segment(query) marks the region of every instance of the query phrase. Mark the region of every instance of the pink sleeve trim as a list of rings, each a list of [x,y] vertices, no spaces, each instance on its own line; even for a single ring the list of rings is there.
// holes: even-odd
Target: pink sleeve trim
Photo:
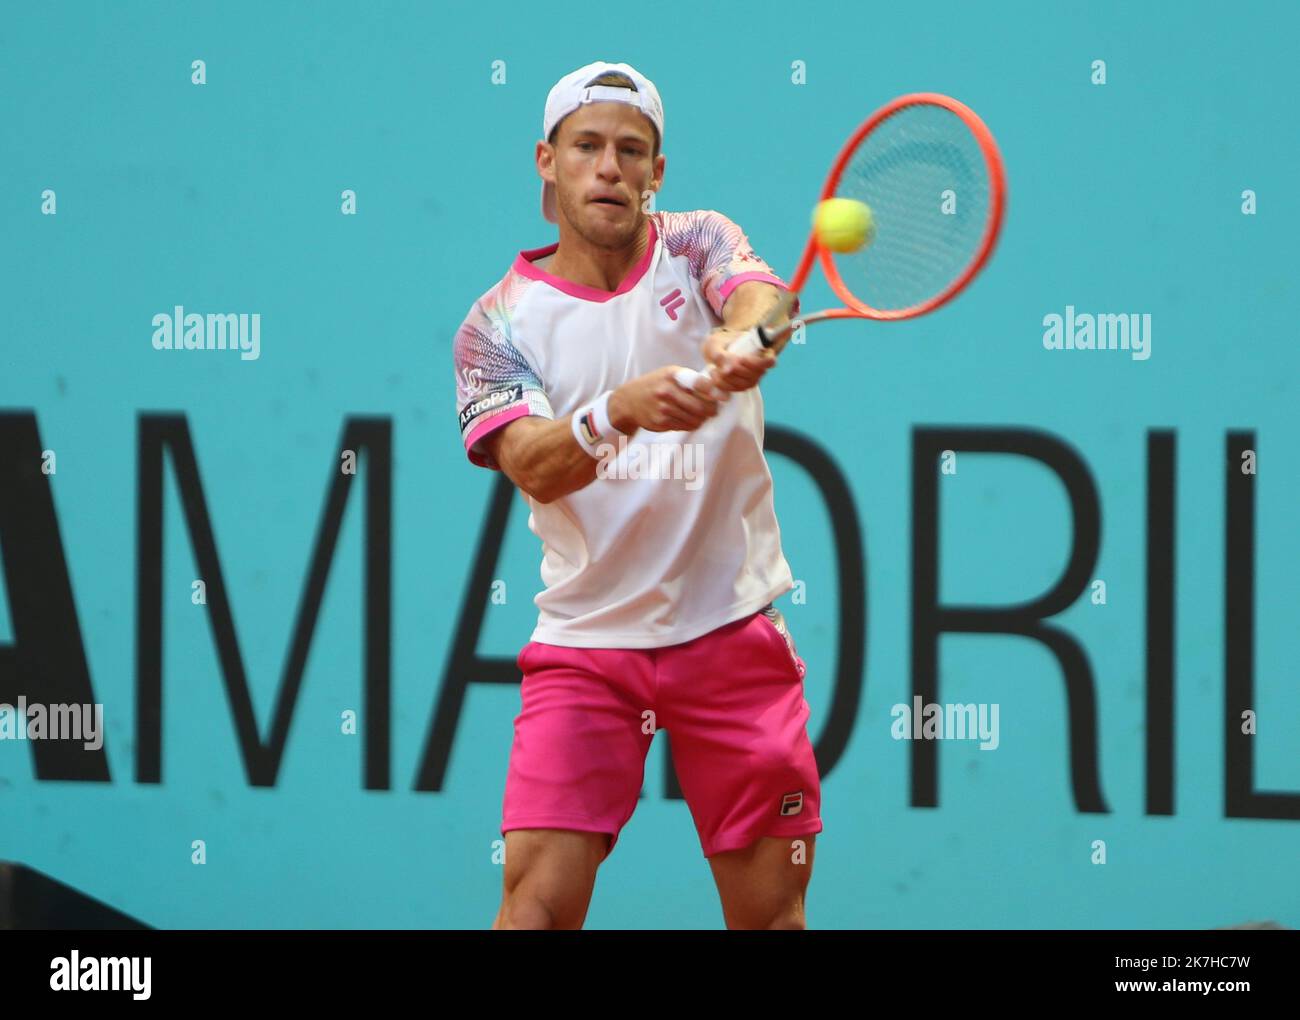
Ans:
[[[525,403],[505,412],[492,416],[473,429],[465,441],[466,452],[471,462],[478,466],[496,469],[494,464],[490,463],[484,455],[474,450],[474,446],[495,430],[531,413],[530,409]]]
[[[719,291],[720,300],[724,302],[731,292],[742,283],[754,280],[770,283],[782,289],[788,289],[788,285],[773,274],[755,271],[742,273],[732,277],[723,284]]]

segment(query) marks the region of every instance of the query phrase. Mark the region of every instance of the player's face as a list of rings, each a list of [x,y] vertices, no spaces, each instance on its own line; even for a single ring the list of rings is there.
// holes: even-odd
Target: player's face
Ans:
[[[580,236],[596,246],[615,248],[627,246],[637,235],[644,217],[642,206],[644,193],[657,189],[661,181],[665,156],[653,157],[655,128],[641,112],[624,103],[598,102],[581,107],[562,122],[556,136],[554,160],[557,203],[561,215]]]

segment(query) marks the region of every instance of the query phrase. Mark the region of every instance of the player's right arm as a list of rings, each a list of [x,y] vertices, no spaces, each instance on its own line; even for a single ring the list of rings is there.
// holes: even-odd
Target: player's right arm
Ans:
[[[558,421],[532,416],[520,417],[489,434],[482,443],[486,451],[512,482],[538,502],[544,504],[585,487],[596,479],[598,460],[589,454],[573,435],[571,414]],[[706,377],[700,379],[694,392],[686,390],[672,378],[680,366],[666,366],[621,385],[611,393],[607,410],[612,427],[629,437],[641,427],[649,431],[693,430],[717,413],[719,403]]]
[[[582,488],[596,479],[598,460],[585,450],[573,433],[571,415],[555,421],[548,393],[537,369],[511,340],[508,319],[499,305],[486,296],[475,304],[455,335],[454,349],[460,429],[467,454],[473,464],[503,471],[517,487],[539,502],[547,503]],[[717,413],[717,395],[706,375],[696,382],[694,390],[683,389],[673,378],[680,366],[667,366],[622,384],[611,394],[606,410],[613,428],[629,437],[642,427],[650,431],[692,430]]]

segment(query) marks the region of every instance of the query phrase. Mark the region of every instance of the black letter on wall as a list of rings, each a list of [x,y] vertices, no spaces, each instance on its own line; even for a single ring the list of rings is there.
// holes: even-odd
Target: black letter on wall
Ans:
[[[1242,472],[1242,454],[1247,450],[1257,450],[1254,432],[1229,432],[1227,440],[1225,539],[1225,817],[1300,820],[1300,794],[1257,790],[1254,786],[1254,741],[1260,737],[1242,733],[1242,713],[1248,709],[1258,713],[1254,692],[1254,509],[1256,476]],[[1294,738],[1294,728],[1274,725],[1270,731]]]
[[[1174,671],[1175,622],[1174,614],[1176,450],[1174,432],[1167,430],[1148,432],[1146,608],[1146,730],[1146,814],[1171,816],[1174,812]]]
[[[500,472],[493,490],[490,506],[471,560],[471,574],[452,633],[452,642],[443,675],[438,699],[413,788],[418,791],[440,791],[443,785],[456,731],[469,682],[517,684],[521,681],[516,657],[482,656],[476,651],[502,546],[512,500],[517,490],[505,474]]]
[[[189,429],[182,415],[141,415],[138,436],[137,579],[137,782],[161,782],[162,650],[163,453],[169,451],[198,568],[206,585],[210,623],[248,779],[255,787],[275,784],[353,477],[341,471],[338,451],[331,464],[332,475],[277,697],[269,742],[260,738]],[[386,419],[346,419],[340,449],[354,450],[365,464],[364,708],[362,718],[365,735],[364,788],[388,789],[390,782],[391,481],[391,422]]]
[[[0,413],[0,547],[3,551],[3,574],[15,643],[0,646],[0,702],[17,708],[18,697],[39,705],[94,705],[95,701],[48,476],[42,472],[42,447],[34,413]],[[88,751],[80,740],[28,740],[34,758],[34,775],[40,780],[110,782],[109,766],[104,746]]]
[[[939,703],[937,666],[939,638],[942,633],[994,633],[1027,636],[1044,644],[1061,663],[1066,688],[1073,795],[1079,811],[1107,813],[1099,783],[1095,694],[1088,659],[1075,638],[1044,620],[1065,610],[1086,589],[1099,549],[1100,512],[1095,484],[1081,457],[1061,441],[1041,431],[1022,429],[915,428],[913,434],[913,531],[912,660],[913,694],[921,696],[924,704]],[[943,451],[1016,455],[1035,459],[1057,473],[1065,485],[1071,506],[1074,530],[1070,559],[1057,584],[1046,594],[1026,603],[994,607],[941,605],[938,600],[939,540],[938,458]],[[912,806],[937,807],[937,740],[912,740]]]

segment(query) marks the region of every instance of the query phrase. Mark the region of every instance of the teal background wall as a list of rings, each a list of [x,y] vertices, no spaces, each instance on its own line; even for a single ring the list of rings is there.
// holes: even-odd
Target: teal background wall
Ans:
[[[957,303],[914,323],[818,326],[764,385],[768,421],[814,438],[847,474],[868,550],[864,696],[846,755],[827,777],[808,915],[813,927],[1207,927],[1265,917],[1300,926],[1300,822],[1224,817],[1224,438],[1233,428],[1256,432],[1256,785],[1300,792],[1300,695],[1294,658],[1300,552],[1296,529],[1296,286],[1293,262],[1300,139],[1280,111],[1290,88],[1296,13],[1278,4],[891,4],[665,3],[593,14],[525,4],[25,4],[5,13],[0,58],[0,411],[33,411],[58,468],[50,480],[96,698],[105,705],[111,784],[36,780],[29,745],[0,741],[0,859],[21,860],[160,927],[488,927],[499,903],[501,867],[492,861],[518,688],[471,685],[442,792],[411,789],[494,479],[465,461],[455,425],[451,336],[471,303],[504,273],[515,253],[556,238],[540,216],[533,156],[546,92],[560,75],[595,58],[630,62],[656,82],[665,101],[667,173],[659,209],[718,208],[744,227],[759,254],[791,274],[826,167],[849,131],[871,110],[904,91],[944,91],[977,109],[1002,145],[1011,192],[1005,231],[990,268]],[[945,636],[940,657],[944,700],[1000,703],[1001,747],[944,742],[937,808],[910,806],[908,743],[890,739],[891,705],[910,700],[911,429],[927,425],[1032,426],[1070,443],[1088,464],[1101,494],[1103,607],[1082,599],[1056,620],[1085,646],[1097,684],[1100,778],[1110,813],[1080,814],[1070,792],[1061,668],[1040,644],[1007,636]],[[349,415],[389,417],[393,430],[393,789],[361,789],[362,738],[340,734],[339,712],[361,706],[362,523],[353,492],[277,785],[252,789],[243,770],[205,611],[189,602],[196,568],[170,469],[165,486],[163,783],[134,781],[136,417],[181,412],[191,430],[259,722],[266,731],[343,422]],[[957,603],[1019,602],[1050,587],[1066,560],[1071,523],[1061,482],[1024,458],[970,455],[942,485],[942,597]],[[588,927],[719,927],[722,914],[685,803],[663,798],[657,741],[642,803],[598,879]],[[1176,813],[1144,814],[1145,455],[1150,428],[1177,430]],[[808,600],[783,606],[805,661],[814,735],[826,720],[837,625],[835,546],[820,496],[801,468],[772,457],[787,556]],[[540,550],[516,499],[501,560],[509,601],[489,608],[480,653],[513,657],[532,629]],[[173,307],[262,313],[262,357],[154,351],[151,317]],[[1153,356],[1043,350],[1043,316],[1078,311],[1151,313]],[[11,641],[11,594],[0,582],[0,645]],[[356,190],[358,215],[339,214],[342,190]],[[57,216],[40,214],[44,189],[57,192]],[[194,59],[207,61],[207,85],[190,84]],[[790,83],[793,60],[807,62],[807,85]],[[1244,189],[1258,193],[1258,214],[1241,214]],[[817,279],[803,307],[831,302]],[[194,839],[206,840],[207,864],[190,863]],[[1095,59],[1107,61],[1107,84],[1090,83]],[[1090,861],[1095,839],[1107,841],[1107,864]]]

